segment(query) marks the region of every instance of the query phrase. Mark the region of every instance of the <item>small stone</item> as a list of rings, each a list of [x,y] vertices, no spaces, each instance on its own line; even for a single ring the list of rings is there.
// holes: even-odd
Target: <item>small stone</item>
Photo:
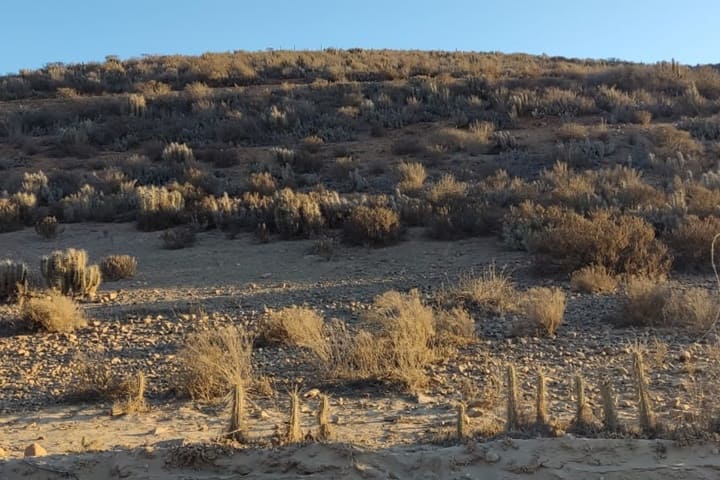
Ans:
[[[258,414],[258,418],[262,420],[267,420],[270,418],[270,414],[266,411],[264,410],[260,410],[260,411]]]
[[[304,394],[304,398],[315,398],[319,396],[320,394],[321,393],[319,389],[315,388],[310,390]]]
[[[25,448],[24,453],[24,457],[35,457],[46,456],[47,452],[44,447],[37,443],[34,443]]]
[[[4,459],[8,457],[8,452],[4,448],[0,447],[0,459]]]
[[[679,357],[679,361],[686,363],[690,362],[692,358],[692,357],[689,351],[684,351],[680,353]]]
[[[499,461],[500,457],[496,452],[492,451],[488,451],[485,455],[485,461],[489,463],[495,463]]]
[[[431,396],[420,393],[417,393],[416,399],[418,404],[427,404],[434,403],[435,399]]]

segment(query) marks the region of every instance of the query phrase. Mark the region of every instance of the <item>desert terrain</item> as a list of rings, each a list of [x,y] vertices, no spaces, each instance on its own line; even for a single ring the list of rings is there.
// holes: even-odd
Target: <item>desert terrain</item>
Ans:
[[[649,65],[516,55],[334,50],[146,58],[81,66],[55,65],[0,78],[0,297],[0,478],[525,478],[712,478],[720,468],[720,412],[715,401],[720,374],[719,289],[712,244],[720,228],[720,72],[713,66],[690,67],[671,62]]]

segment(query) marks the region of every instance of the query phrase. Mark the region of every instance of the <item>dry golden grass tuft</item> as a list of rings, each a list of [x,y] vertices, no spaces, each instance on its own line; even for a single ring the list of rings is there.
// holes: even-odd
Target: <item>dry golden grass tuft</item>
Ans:
[[[357,206],[352,211],[349,217],[343,224],[346,240],[352,243],[370,246],[380,246],[392,244],[399,240],[402,233],[399,214],[393,210],[382,206],[367,207],[369,206]]]
[[[325,327],[326,349],[327,355],[321,362],[322,369],[331,377],[348,380],[383,380],[398,383],[411,392],[424,385],[427,381],[425,368],[440,357],[451,354],[457,346],[468,344],[475,339],[474,321],[468,313],[459,308],[448,311],[435,310],[422,302],[418,292],[414,290],[408,293],[390,291],[376,297],[369,309],[362,317],[362,328],[353,333],[344,322],[337,320],[328,323]]]
[[[492,263],[478,275],[469,274],[462,276],[456,285],[446,290],[439,292],[439,300],[444,304],[455,301],[461,301],[469,307],[477,309],[485,313],[494,314],[501,314],[517,310],[518,294],[509,275],[503,269],[499,269]]]
[[[422,188],[427,177],[427,173],[424,166],[422,164],[415,162],[403,162],[397,167],[400,175],[400,181],[398,184],[398,189],[405,194],[415,194],[421,191]]]
[[[67,297],[56,291],[38,292],[30,293],[28,298],[23,302],[22,311],[22,315],[25,320],[47,332],[70,332],[87,325],[85,315],[72,298]]]
[[[575,290],[580,292],[597,294],[600,293],[610,293],[616,290],[618,283],[617,279],[606,270],[605,266],[592,265],[582,268],[572,273],[570,281],[571,287]]]
[[[248,384],[252,376],[252,340],[246,329],[239,327],[227,327],[217,330],[202,332],[189,337],[177,357],[181,369],[177,379],[176,390],[185,393],[195,400],[204,401],[211,401],[227,394],[231,387],[239,383]]]
[[[439,344],[444,345],[455,345],[468,343],[473,341],[476,335],[475,326],[475,322],[472,316],[462,307],[454,307],[450,310],[438,309],[435,312],[436,326],[436,334]]]
[[[292,306],[277,310],[269,310],[259,330],[258,342],[274,345],[294,346],[310,350],[323,360],[328,359],[327,342],[324,332],[324,319],[318,311],[312,308],[301,306]]]
[[[527,291],[521,302],[521,308],[524,314],[534,327],[540,329],[544,329],[549,335],[554,335],[558,327],[563,321],[566,303],[566,297],[564,292],[560,289],[556,287],[534,287]]]
[[[126,255],[111,255],[102,259],[99,265],[103,278],[109,281],[115,281],[132,277],[135,275],[137,267],[137,261],[134,256]]]
[[[572,122],[569,122],[564,124],[557,128],[556,133],[556,137],[561,141],[577,140],[581,140],[589,136],[589,129],[584,125]]]
[[[434,313],[431,308],[423,304],[416,290],[406,294],[394,291],[389,291],[375,298],[371,308],[364,314],[363,319],[368,325],[370,329],[376,331],[377,348],[381,350],[386,364],[386,376],[398,380],[412,390],[423,385],[425,381],[424,367],[436,359],[433,343],[436,331]]]
[[[251,173],[247,180],[247,184],[246,188],[251,192],[255,192],[265,196],[273,195],[277,190],[277,182],[271,174],[267,172]]]
[[[625,325],[642,326],[665,326],[684,327],[692,329],[706,329],[712,325],[720,308],[720,303],[717,298],[704,288],[696,287],[682,289],[677,285],[666,283],[660,283],[644,278],[634,278],[629,281],[625,287],[623,308],[618,322]]]
[[[464,198],[468,188],[468,183],[458,181],[450,174],[444,174],[438,181],[431,185],[427,193],[427,200],[436,205],[445,205],[458,198]]]

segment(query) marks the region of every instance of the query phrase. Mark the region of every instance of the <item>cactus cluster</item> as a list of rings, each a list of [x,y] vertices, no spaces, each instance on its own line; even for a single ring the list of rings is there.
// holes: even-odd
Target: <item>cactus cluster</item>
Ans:
[[[41,260],[41,272],[49,287],[57,290],[66,295],[93,296],[96,292],[102,280],[99,265],[87,265],[87,251],[70,248],[64,252],[56,251],[48,256],[43,256]]]
[[[27,285],[28,275],[28,269],[25,264],[7,259],[0,261],[0,299],[9,299],[16,296],[19,290],[23,288]]]

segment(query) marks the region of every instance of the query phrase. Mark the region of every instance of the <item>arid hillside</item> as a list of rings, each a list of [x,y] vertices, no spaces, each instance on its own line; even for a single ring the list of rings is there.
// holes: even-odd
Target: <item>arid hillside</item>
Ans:
[[[698,478],[714,468],[686,448],[701,443],[709,456],[719,435],[720,336],[716,333],[720,303],[713,242],[720,229],[720,70],[714,66],[687,66],[671,61],[651,65],[514,54],[354,50],[281,51],[154,57],[80,65],[53,64],[0,79],[0,475],[86,474],[101,479],[105,470],[82,467],[85,456],[134,466],[146,455],[152,467],[146,478],[162,478],[162,468],[199,468],[207,474],[244,457],[257,475],[302,474],[301,464],[330,479],[337,471],[363,478],[386,475],[412,476],[427,456],[456,455],[468,463],[448,466],[443,459],[428,471],[436,476],[531,473],[617,478],[633,470],[658,479],[674,470],[657,459],[674,458]],[[18,460],[33,441],[42,444],[52,456],[41,464]],[[637,457],[616,455],[625,443],[643,450]],[[288,452],[296,460],[280,463],[277,452]]]

